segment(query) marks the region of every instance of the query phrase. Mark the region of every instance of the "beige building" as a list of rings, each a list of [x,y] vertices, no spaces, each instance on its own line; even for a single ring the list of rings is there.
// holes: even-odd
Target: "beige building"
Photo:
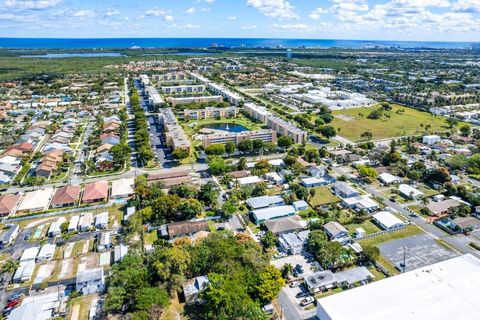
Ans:
[[[240,141],[247,140],[261,140],[265,142],[277,143],[277,136],[275,131],[271,130],[256,130],[254,131],[232,132],[228,132],[209,135],[203,136],[203,147],[206,148],[210,145],[215,144],[224,144],[227,142],[233,142],[237,145]]]
[[[213,96],[209,96],[177,97],[168,97],[166,98],[171,104],[174,108],[177,105],[188,104],[193,103],[197,103],[218,102],[223,102],[223,97],[219,95],[211,95]]]
[[[239,112],[239,108],[235,107],[219,108],[208,107],[203,109],[193,109],[195,110],[185,109],[184,114],[185,119],[196,120],[212,119],[219,118],[232,118],[237,117]]]
[[[191,143],[180,124],[179,125],[175,116],[170,108],[160,109],[160,122],[164,127],[165,136],[166,140],[166,144],[174,149],[178,149],[178,148],[187,150],[189,153],[191,150]]]

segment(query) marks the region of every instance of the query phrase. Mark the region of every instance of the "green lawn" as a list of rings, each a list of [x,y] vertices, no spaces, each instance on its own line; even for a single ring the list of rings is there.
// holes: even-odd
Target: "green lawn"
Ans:
[[[441,116],[435,116],[427,112],[420,111],[415,109],[396,105],[393,105],[392,111],[389,112],[390,116],[387,120],[379,119],[368,119],[367,117],[371,111],[379,107],[361,108],[357,108],[333,111],[333,115],[345,115],[354,119],[346,121],[337,117],[332,121],[332,125],[339,130],[338,134],[347,138],[353,141],[358,141],[362,132],[370,131],[373,136],[373,140],[386,138],[420,134],[425,133],[425,129],[421,125],[431,125],[430,132],[439,132],[448,130],[448,126],[446,122],[446,118]],[[406,111],[402,113],[396,113],[401,109]]]
[[[144,234],[144,239],[145,245],[153,245],[153,244],[158,238],[157,231],[155,230]]]
[[[361,223],[344,225],[346,226],[344,227],[352,234],[354,233],[356,228],[362,228],[365,230],[366,234],[370,234],[381,231],[379,227],[378,227],[370,220],[366,220]]]
[[[421,229],[416,226],[411,224],[412,225],[409,225],[404,229],[392,232],[372,238],[363,240],[360,240],[359,243],[364,247],[370,245],[378,245],[382,243],[397,239],[404,238],[412,236],[419,234],[423,232]]]
[[[315,187],[316,192],[314,197],[309,199],[309,204],[314,208],[318,206],[326,205],[327,204],[339,202],[340,200],[338,197],[333,194],[329,188],[323,186],[321,187]]]

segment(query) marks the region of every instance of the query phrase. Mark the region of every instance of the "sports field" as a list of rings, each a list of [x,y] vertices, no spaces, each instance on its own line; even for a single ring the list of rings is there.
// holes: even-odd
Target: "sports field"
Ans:
[[[371,111],[380,107],[357,108],[334,111],[333,113],[335,117],[332,123],[337,130],[337,134],[353,141],[356,142],[361,140],[361,134],[369,130],[373,135],[372,140],[411,135],[424,134],[429,124],[428,132],[431,133],[439,132],[448,130],[448,125],[445,117],[432,115],[432,114],[403,106],[393,105],[391,111],[385,112],[389,117],[385,116],[379,119],[368,119],[367,117]]]

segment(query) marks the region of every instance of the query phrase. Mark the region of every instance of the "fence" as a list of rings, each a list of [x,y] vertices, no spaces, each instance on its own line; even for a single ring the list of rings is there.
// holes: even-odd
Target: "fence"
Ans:
[[[363,236],[355,239],[356,241],[369,239],[386,234],[388,234],[396,231],[405,229],[407,225],[402,225],[404,226],[393,229],[381,231]]]

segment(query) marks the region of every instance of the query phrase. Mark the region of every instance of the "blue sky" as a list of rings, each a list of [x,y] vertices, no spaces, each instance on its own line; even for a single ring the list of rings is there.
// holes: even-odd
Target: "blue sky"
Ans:
[[[237,37],[314,38],[390,40],[450,41],[480,41],[480,0],[288,0],[158,0],[154,1],[124,0],[0,0],[0,36],[5,37],[186,37]]]

